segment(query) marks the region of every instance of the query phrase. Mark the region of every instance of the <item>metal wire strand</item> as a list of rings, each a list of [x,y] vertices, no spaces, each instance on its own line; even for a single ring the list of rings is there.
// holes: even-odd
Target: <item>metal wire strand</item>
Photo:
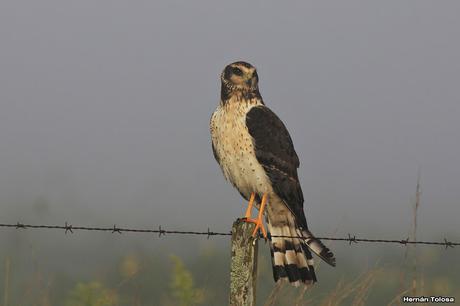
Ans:
[[[171,230],[167,230],[159,226],[158,229],[154,229],[119,227],[116,224],[110,227],[96,226],[76,226],[72,225],[67,222],[63,225],[44,225],[26,224],[19,222],[15,223],[0,223],[0,228],[5,229],[7,228],[19,230],[32,229],[47,229],[64,230],[65,234],[71,233],[72,235],[76,231],[93,231],[117,233],[119,234],[126,233],[156,233],[160,238],[170,234],[179,235],[201,235],[206,236],[208,240],[212,236],[231,236],[231,232],[219,232],[211,231],[208,227],[206,231],[193,231]],[[343,241],[347,242],[351,245],[359,242],[372,243],[388,243],[399,244],[407,246],[408,244],[419,245],[433,245],[444,246],[446,249],[455,247],[460,245],[460,243],[448,241],[445,237],[443,241],[412,241],[408,238],[404,239],[381,239],[359,238],[354,235],[348,234],[348,237],[317,237],[318,239],[328,241]],[[294,236],[271,235],[270,237],[289,238],[298,238],[302,239],[304,237]],[[264,237],[260,234],[258,234],[260,238]]]

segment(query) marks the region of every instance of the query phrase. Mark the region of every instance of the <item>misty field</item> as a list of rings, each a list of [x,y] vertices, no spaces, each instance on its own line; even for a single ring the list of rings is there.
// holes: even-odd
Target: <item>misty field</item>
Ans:
[[[0,270],[1,306],[77,306],[154,305],[162,306],[209,305],[226,305],[229,291],[229,237],[207,239],[203,237],[192,237],[172,236],[159,238],[151,235],[136,236],[102,233],[89,234],[80,232],[66,235],[47,231],[34,232],[11,230],[11,232],[3,232],[1,256],[2,266]],[[398,305],[400,294],[410,294],[415,287],[417,294],[460,296],[460,266],[456,263],[458,250],[421,246],[409,249],[406,261],[404,246],[383,245],[332,243],[338,258],[337,269],[321,264],[317,267],[318,283],[310,289],[293,288],[286,284],[275,286],[272,279],[268,245],[260,241],[259,257],[258,305]],[[414,255],[417,259],[414,271]]]

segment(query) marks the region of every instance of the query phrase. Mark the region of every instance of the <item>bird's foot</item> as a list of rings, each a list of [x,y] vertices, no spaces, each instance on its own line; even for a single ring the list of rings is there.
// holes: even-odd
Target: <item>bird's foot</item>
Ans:
[[[267,233],[266,229],[263,224],[263,215],[267,200],[267,194],[263,195],[257,219],[251,218],[251,212],[255,196],[255,195],[256,194],[252,193],[249,201],[247,210],[246,211],[245,217],[241,219],[241,221],[249,223],[253,223],[256,225],[253,231],[252,235],[254,238],[258,236],[258,231],[260,230],[265,240],[267,240]]]
[[[253,231],[252,235],[255,239],[258,235],[258,231],[260,230],[261,231],[264,238],[265,239],[267,239],[267,232],[264,225],[262,220],[258,218],[257,219],[249,218],[242,218],[241,220],[242,222],[253,223],[256,225]]]

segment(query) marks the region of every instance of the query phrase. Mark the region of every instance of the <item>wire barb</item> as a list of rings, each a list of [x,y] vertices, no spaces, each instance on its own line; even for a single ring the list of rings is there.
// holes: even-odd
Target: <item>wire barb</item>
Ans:
[[[25,229],[27,228],[27,226],[21,223],[17,222],[16,225],[16,229],[22,228]]]
[[[358,243],[357,239],[355,235],[351,236],[350,232],[349,234],[348,232],[348,241],[350,246],[352,243]]]
[[[400,243],[404,245],[407,245],[409,241],[409,237],[408,236],[405,240],[401,240]]]
[[[453,243],[449,241],[445,238],[444,239],[445,249],[447,250],[449,247],[452,248],[454,247],[454,243]]]
[[[112,233],[117,233],[122,234],[122,233],[121,229],[116,227],[116,225],[113,225]]]
[[[73,234],[72,225],[69,225],[67,221],[65,223],[64,229],[65,227],[65,234],[67,234],[69,232]]]
[[[160,224],[158,231],[158,237],[161,237],[162,235],[164,236],[166,235],[166,231],[162,229],[161,225]]]

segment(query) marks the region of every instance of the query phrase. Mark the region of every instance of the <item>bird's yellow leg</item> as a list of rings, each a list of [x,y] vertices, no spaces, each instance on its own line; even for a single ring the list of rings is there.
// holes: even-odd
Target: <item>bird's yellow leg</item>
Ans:
[[[267,200],[267,196],[268,197],[266,193],[264,193],[259,210],[258,216],[254,223],[256,224],[256,226],[253,232],[252,236],[255,237],[257,236],[257,231],[260,229],[262,233],[264,238],[267,239],[267,233],[265,228],[263,224],[263,215]]]
[[[265,239],[267,239],[267,233],[265,228],[263,224],[263,215],[267,200],[267,194],[263,195],[257,219],[255,219],[251,218],[251,213],[255,198],[255,193],[251,193],[250,199],[246,211],[245,216],[242,220],[243,222],[254,223],[256,226],[252,234],[253,238],[257,236],[257,232],[260,228]]]
[[[250,200],[249,200],[247,209],[245,214],[245,218],[249,220],[251,218],[251,214],[253,205],[255,198],[255,193],[253,193],[255,192],[251,193]]]

